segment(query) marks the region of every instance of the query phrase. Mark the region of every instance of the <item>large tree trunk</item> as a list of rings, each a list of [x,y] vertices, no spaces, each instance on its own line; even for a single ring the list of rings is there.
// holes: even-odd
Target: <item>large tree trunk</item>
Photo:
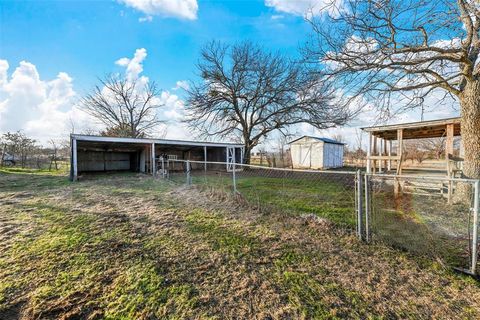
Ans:
[[[248,144],[245,144],[244,151],[243,160],[244,164],[250,164],[251,156],[251,151],[253,147]]]
[[[463,173],[466,178],[480,179],[480,81],[469,81],[465,87],[463,92],[460,97],[461,111],[461,129],[462,141],[464,148],[464,158]]]

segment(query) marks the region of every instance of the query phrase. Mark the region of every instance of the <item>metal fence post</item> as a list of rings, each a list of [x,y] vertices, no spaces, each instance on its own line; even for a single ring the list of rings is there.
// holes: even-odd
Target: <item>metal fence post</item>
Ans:
[[[357,233],[360,240],[363,240],[363,206],[362,187],[363,183],[362,182],[361,175],[361,171],[357,170],[356,178],[357,188]]]
[[[480,212],[480,180],[477,180],[474,185],[474,195],[473,220],[472,243],[471,271],[472,274],[476,274],[476,268],[478,256],[478,221]]]
[[[370,219],[371,213],[370,184],[370,176],[366,173],[364,177],[365,193],[365,229],[366,241],[369,242],[370,240]]]
[[[233,157],[232,170],[233,168],[232,173],[233,190],[234,196],[237,192],[236,181],[236,168],[235,149],[234,150]]]
[[[191,183],[191,173],[190,175],[191,167],[190,162],[188,159],[186,162],[186,173],[187,181],[187,185],[190,185]]]

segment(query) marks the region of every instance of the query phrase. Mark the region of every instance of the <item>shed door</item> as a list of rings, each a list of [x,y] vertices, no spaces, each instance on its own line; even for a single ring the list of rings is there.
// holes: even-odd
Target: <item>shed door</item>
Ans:
[[[311,154],[312,144],[301,144],[299,150],[300,150],[299,155],[299,163],[301,167],[305,167],[310,168],[311,166]]]
[[[227,172],[232,172],[233,170],[233,163],[237,162],[236,161],[235,156],[235,148],[233,147],[227,147],[227,159],[226,159],[227,164],[226,166]]]

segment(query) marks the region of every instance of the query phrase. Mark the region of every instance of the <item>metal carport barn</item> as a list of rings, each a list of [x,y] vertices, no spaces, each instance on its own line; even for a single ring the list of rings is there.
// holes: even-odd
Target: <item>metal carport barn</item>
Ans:
[[[202,161],[204,163],[192,163],[192,170],[201,169],[207,169],[207,162],[226,162],[226,166],[216,164],[215,170],[229,170],[228,163],[234,162],[239,163],[243,162],[244,145],[236,143],[208,142],[142,138],[128,138],[96,136],[71,134],[71,167],[70,176],[71,180],[77,180],[80,174],[90,172],[126,171],[150,173],[155,176],[161,165],[161,159]]]

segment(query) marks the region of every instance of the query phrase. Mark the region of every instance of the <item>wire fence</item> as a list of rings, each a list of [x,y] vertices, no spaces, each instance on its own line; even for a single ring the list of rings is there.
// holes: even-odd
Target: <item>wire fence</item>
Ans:
[[[162,164],[158,174],[174,182],[190,184],[217,193],[234,194],[237,199],[265,213],[275,211],[296,215],[310,215],[322,219],[326,219],[337,226],[355,230],[360,238],[370,242],[381,242],[410,253],[441,261],[451,266],[476,272],[478,251],[477,234],[479,207],[479,182],[475,180],[409,176],[393,176],[382,174],[366,174],[359,171],[313,170],[300,170],[273,168],[254,165],[178,160],[169,160]]]
[[[366,176],[366,192],[370,194],[366,198],[366,208],[370,214],[367,218],[368,234],[372,241],[380,241],[411,253],[435,259],[454,267],[474,271],[476,267],[476,240],[474,240],[476,212],[475,205],[475,199],[478,195],[478,182],[473,180],[436,177],[392,176],[378,174]],[[471,260],[475,254],[475,260]]]
[[[168,162],[168,178],[173,181],[191,184],[217,192],[234,193],[239,200],[249,204],[262,212],[279,211],[291,214],[312,214],[320,218],[325,218],[339,226],[356,229],[356,208],[355,191],[356,172],[305,170],[297,170],[265,167],[256,165],[235,164],[235,170],[227,171],[227,164],[222,162],[211,162],[191,161],[187,162],[178,160]]]

